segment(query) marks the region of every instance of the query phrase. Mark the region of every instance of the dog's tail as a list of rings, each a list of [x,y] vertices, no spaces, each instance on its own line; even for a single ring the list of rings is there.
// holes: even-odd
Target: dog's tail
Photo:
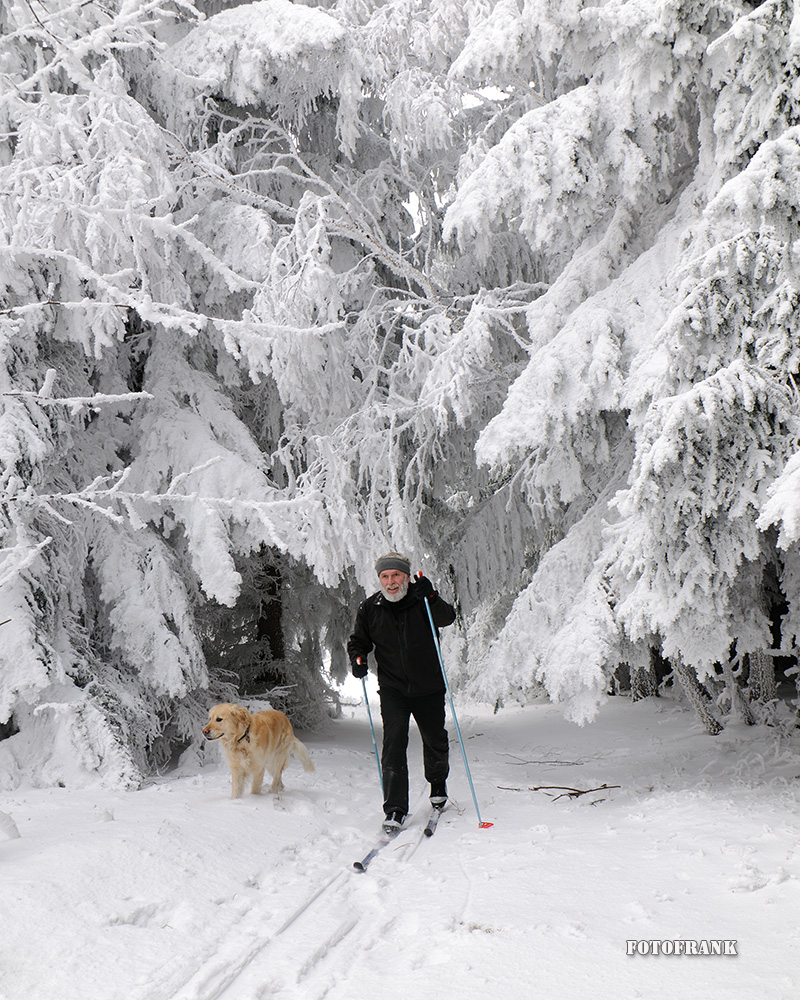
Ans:
[[[303,743],[294,736],[292,744],[290,749],[293,754],[301,763],[305,771],[315,771],[314,763],[311,760],[307,750]]]

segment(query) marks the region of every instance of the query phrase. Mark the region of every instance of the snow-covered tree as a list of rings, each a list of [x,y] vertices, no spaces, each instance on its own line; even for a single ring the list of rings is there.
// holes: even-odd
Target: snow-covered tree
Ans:
[[[697,678],[706,681],[723,708],[736,710],[742,697],[729,661],[767,664],[784,599],[792,610],[797,596],[763,507],[797,446],[795,295],[796,190],[797,49],[790,4],[651,3],[561,6],[555,17],[544,4],[524,4],[518,24],[530,31],[553,93],[547,105],[518,119],[461,184],[445,225],[481,256],[491,255],[493,236],[516,222],[532,248],[543,252],[551,284],[527,311],[533,350],[530,364],[478,442],[478,457],[499,466],[521,464],[525,491],[566,534],[546,557],[510,615],[494,652],[502,655],[504,674],[481,682],[482,690],[506,696],[540,681],[579,720],[593,717],[618,663],[641,670],[653,648],[668,659],[697,707]],[[781,630],[785,650],[795,647],[790,617]],[[718,731],[718,721],[703,707],[709,730]]]
[[[83,765],[129,782],[189,738],[202,702],[234,682],[242,692],[276,684],[288,708],[307,721],[317,718],[327,693],[322,665],[341,676],[355,580],[371,581],[374,553],[391,542],[422,556],[461,507],[473,504],[476,477],[490,500],[493,488],[486,474],[475,475],[471,444],[487,416],[496,411],[519,360],[518,301],[473,291],[457,304],[442,280],[435,211],[456,165],[450,140],[433,175],[425,103],[436,90],[425,64],[447,27],[443,10],[406,25],[402,8],[389,12],[357,6],[336,13],[279,0],[210,11],[207,20],[187,5],[130,0],[107,9],[57,3],[44,21],[21,2],[5,9],[3,114],[8,138],[3,166],[4,323],[5,375],[3,606],[11,618],[4,655],[2,712],[9,772],[34,743],[45,748],[32,766],[37,780],[61,780],[58,745],[73,743]],[[420,105],[409,108],[403,74],[420,79]],[[412,57],[411,37],[430,35],[425,52]]]
[[[202,236],[215,210],[203,201],[204,216],[182,190],[193,174],[184,152],[129,93],[122,69],[130,50],[140,59],[156,49],[152,31],[171,12],[162,4],[132,2],[98,12],[93,6],[60,4],[44,23],[26,4],[7,6],[5,114],[9,129],[2,183],[11,196],[3,200],[3,518],[2,605],[7,616],[0,715],[15,737],[4,747],[12,775],[18,758],[28,759],[38,780],[61,780],[59,744],[72,745],[80,762],[114,780],[133,782],[197,730],[197,705],[236,677],[228,671],[209,676],[200,609],[208,601],[233,606],[243,590],[233,554],[259,553],[272,544],[290,561],[302,556],[307,525],[317,517],[313,500],[289,501],[270,473],[269,460],[236,407],[245,375],[224,350],[225,324],[216,324],[219,298],[252,295],[266,268],[250,273],[270,230],[268,218],[236,231],[234,210],[216,227],[216,248]],[[193,290],[194,281],[211,291],[201,300]],[[269,413],[267,394],[257,404]]]

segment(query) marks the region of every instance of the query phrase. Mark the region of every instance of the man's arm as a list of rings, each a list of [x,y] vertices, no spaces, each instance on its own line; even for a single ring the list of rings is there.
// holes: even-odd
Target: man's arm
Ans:
[[[347,650],[351,665],[352,673],[357,677],[367,676],[367,657],[373,648],[373,644],[370,638],[366,617],[366,606],[364,602],[360,607],[357,613],[354,628],[347,644]],[[357,662],[358,658],[362,661],[360,666]]]
[[[438,627],[444,627],[453,623],[456,618],[455,609],[438,595],[429,579],[424,576],[419,576],[415,582],[416,591],[419,597],[427,599],[434,623]]]

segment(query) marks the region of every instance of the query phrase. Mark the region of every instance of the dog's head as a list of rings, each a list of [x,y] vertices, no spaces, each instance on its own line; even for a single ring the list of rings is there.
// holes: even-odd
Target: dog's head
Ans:
[[[209,722],[203,729],[203,734],[207,740],[215,740],[223,738],[239,739],[247,730],[250,719],[250,713],[243,707],[229,703],[222,703],[212,707],[209,712]]]

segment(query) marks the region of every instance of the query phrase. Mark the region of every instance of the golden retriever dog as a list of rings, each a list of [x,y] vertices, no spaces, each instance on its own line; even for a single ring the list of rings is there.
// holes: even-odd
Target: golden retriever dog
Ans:
[[[232,798],[242,797],[247,776],[251,777],[251,794],[260,794],[265,769],[272,775],[271,793],[283,790],[282,774],[292,753],[307,771],[314,771],[314,766],[304,745],[294,735],[290,721],[281,711],[267,710],[252,713],[237,704],[223,703],[210,708],[209,721],[202,733],[208,741],[219,740],[227,758],[232,778]]]

